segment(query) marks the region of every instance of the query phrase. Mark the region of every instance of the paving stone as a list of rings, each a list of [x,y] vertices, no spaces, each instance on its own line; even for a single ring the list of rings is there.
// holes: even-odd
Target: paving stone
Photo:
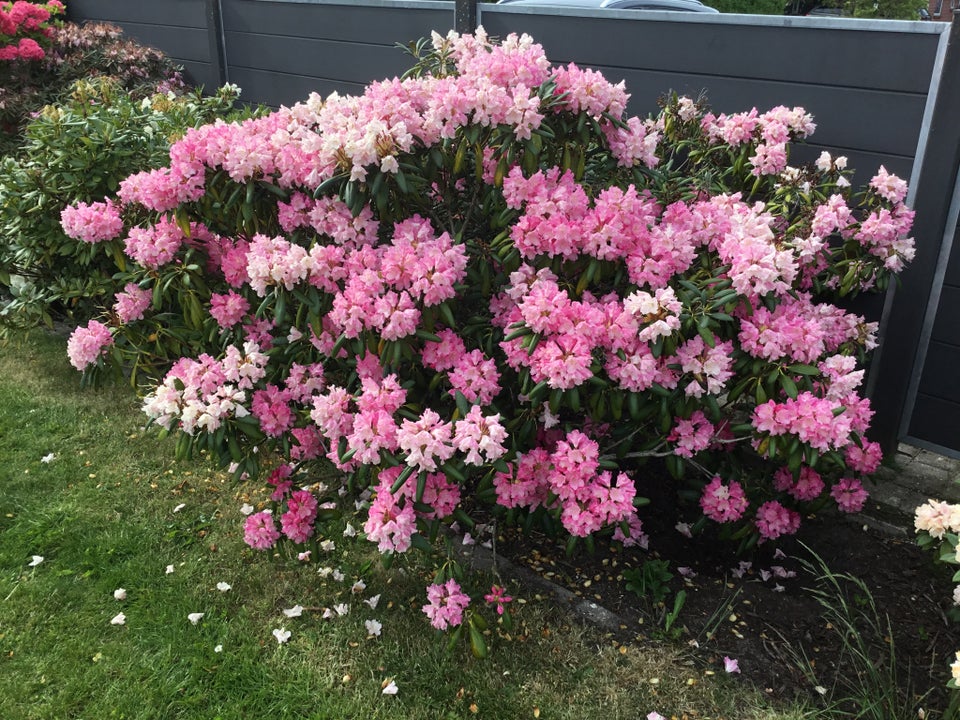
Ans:
[[[960,474],[960,461],[937,454],[928,450],[922,450],[914,457],[914,461],[942,469],[954,475]]]

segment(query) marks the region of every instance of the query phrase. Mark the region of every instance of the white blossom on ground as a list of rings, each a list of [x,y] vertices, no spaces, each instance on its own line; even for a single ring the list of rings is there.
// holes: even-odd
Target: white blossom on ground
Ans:
[[[120,601],[127,599],[127,593],[126,589],[122,588],[117,588],[113,593],[114,599]]]
[[[291,618],[300,617],[304,609],[301,605],[297,604],[293,606],[293,607],[281,610],[286,617]]]
[[[28,567],[36,567],[44,561],[44,557],[37,555],[33,555],[31,560],[28,564]]]
[[[382,694],[387,695],[396,695],[398,692],[398,687],[395,682],[391,679],[390,681],[385,683],[382,687]]]
[[[187,617],[191,624],[197,625],[204,616],[205,613],[201,612],[195,613],[189,613]]]
[[[173,513],[177,513],[179,512],[186,507],[186,503],[180,503],[173,509]]]
[[[278,642],[278,644],[282,644],[287,642],[291,636],[291,632],[283,628],[281,628],[272,630],[272,634]]]
[[[41,463],[48,464],[52,462],[56,459],[56,453],[49,453],[41,458],[40,461]]]
[[[368,636],[377,637],[381,635],[382,627],[381,623],[374,619],[374,620],[365,620],[365,626]]]
[[[245,503],[241,506],[240,510],[243,515],[249,515],[253,513],[255,509],[250,503]]]
[[[381,595],[378,594],[362,601],[372,609],[376,609],[380,599]]]
[[[232,589],[232,585],[222,581],[217,583],[216,589],[221,592],[226,592]]]
[[[126,617],[123,612],[119,613],[110,620],[111,625],[124,625]]]

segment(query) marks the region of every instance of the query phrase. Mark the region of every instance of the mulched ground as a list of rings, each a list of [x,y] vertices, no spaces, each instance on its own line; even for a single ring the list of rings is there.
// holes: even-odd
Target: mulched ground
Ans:
[[[845,680],[855,678],[858,670],[845,649],[836,625],[830,623],[810,589],[817,586],[816,578],[802,561],[816,562],[812,550],[834,574],[848,573],[863,580],[878,610],[880,631],[871,630],[862,613],[869,617],[869,598],[860,589],[844,582],[845,594],[871,658],[877,662],[889,655],[891,635],[895,650],[899,683],[932,718],[945,708],[948,666],[960,646],[960,625],[947,620],[953,592],[949,568],[934,565],[932,555],[921,552],[909,538],[898,539],[832,513],[806,519],[798,535],[774,548],[764,545],[745,556],[735,557],[732,547],[708,537],[687,538],[675,529],[676,516],[654,515],[651,505],[643,522],[651,537],[649,550],[619,549],[599,542],[592,555],[582,551],[567,557],[563,544],[536,533],[524,536],[513,529],[499,535],[498,553],[620,616],[622,640],[676,642],[688,647],[693,658],[705,668],[723,672],[723,656],[737,659],[742,677],[765,691],[771,698],[787,700],[799,696],[814,698]],[[665,604],[626,590],[622,575],[652,559],[666,559],[673,574]],[[664,633],[664,616],[681,588],[687,595],[672,637]],[[801,670],[802,657],[810,661],[815,677]]]

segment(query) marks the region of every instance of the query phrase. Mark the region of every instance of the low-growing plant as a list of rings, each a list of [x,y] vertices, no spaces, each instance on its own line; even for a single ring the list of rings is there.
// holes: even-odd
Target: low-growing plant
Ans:
[[[669,583],[675,575],[669,570],[669,562],[665,560],[653,559],[646,559],[640,567],[624,570],[623,575],[626,589],[643,598],[648,598],[657,603],[663,602],[669,592]]]
[[[129,283],[109,311],[71,335],[70,360],[92,381],[114,364],[174,362],[163,381],[149,390],[143,407],[153,423],[175,436],[178,456],[206,449],[240,479],[272,471],[282,512],[250,515],[247,541],[264,549],[310,537],[318,520],[317,505],[285,482],[325,456],[344,472],[343,494],[372,493],[364,532],[387,556],[424,544],[454,519],[469,530],[480,507],[504,521],[568,533],[571,547],[602,532],[625,544],[645,543],[640,515],[646,461],[661,457],[678,490],[700,500],[696,532],[710,525],[743,548],[797,531],[803,509],[833,501],[843,511],[859,510],[867,496],[860,482],[880,463],[880,448],[866,438],[872,410],[858,391],[864,373],[858,362],[875,344],[876,326],[827,301],[886,285],[913,255],[905,182],[881,169],[865,189],[854,194],[844,158],[824,153],[808,168],[788,165],[788,144],[814,132],[813,120],[801,107],[716,115],[691,98],[668,97],[659,116],[646,122],[626,115],[627,92],[592,70],[550,66],[542,49],[526,36],[494,43],[479,34],[438,36],[413,48],[418,63],[406,78],[371,84],[362,96],[318,98],[243,123],[219,123],[191,130],[171,148],[170,166],[124,179],[115,203],[69,210],[63,217],[71,237],[122,243],[130,264],[116,278]],[[150,213],[152,223],[114,228],[116,210]]]
[[[135,171],[161,166],[168,157],[169,147],[188,128],[207,123],[229,112],[238,94],[233,88],[224,88],[213,97],[201,97],[198,92],[186,95],[160,94],[141,100],[132,97],[118,81],[105,77],[77,82],[63,104],[47,106],[28,126],[20,155],[5,158],[0,165],[0,325],[26,327],[64,317],[85,323],[105,301],[123,288],[112,277],[128,267],[121,241],[79,242],[65,235],[61,222],[61,211],[70,204],[99,202],[118,189],[120,181]],[[147,219],[145,213],[127,207],[125,221],[133,223]],[[112,227],[122,227],[120,215],[111,218]]]
[[[889,619],[878,608],[870,590],[861,578],[845,573],[835,573],[814,553],[807,548],[813,557],[800,560],[806,571],[814,580],[814,586],[806,590],[820,604],[827,626],[839,638],[840,656],[834,664],[837,670],[827,675],[800,650],[793,649],[799,667],[822,696],[825,706],[821,713],[825,718],[860,718],[878,720],[909,720],[924,716],[921,698],[914,697],[911,687],[901,685],[904,676],[898,658]]]

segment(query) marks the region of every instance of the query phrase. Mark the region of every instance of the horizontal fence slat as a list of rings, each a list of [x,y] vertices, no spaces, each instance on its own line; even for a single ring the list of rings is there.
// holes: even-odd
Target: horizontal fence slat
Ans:
[[[848,30],[786,25],[752,24],[748,17],[741,23],[717,22],[707,17],[697,23],[645,20],[638,12],[638,19],[588,16],[573,18],[562,15],[550,15],[546,9],[536,14],[520,14],[482,7],[481,21],[487,33],[501,37],[511,32],[526,32],[545,48],[549,57],[555,62],[624,67],[667,68],[678,72],[710,74],[857,88],[872,88],[926,94],[939,36],[931,33],[858,31],[854,25]]]
[[[341,94],[360,94],[363,90],[365,84],[351,83],[335,79],[328,79],[302,75],[282,74],[247,68],[231,69],[231,81],[239,85],[242,91],[241,100],[248,102],[262,103],[274,107],[293,104],[306,99],[312,91],[324,97],[335,91]]]
[[[222,8],[224,31],[253,32],[280,36],[278,42],[287,37],[305,37],[317,39],[329,39],[367,44],[392,45],[397,42],[404,43],[427,36],[434,30],[444,34],[453,27],[453,3],[437,3],[437,9],[381,6],[353,6],[349,4],[262,2],[255,0],[222,0]]]
[[[67,16],[72,20],[90,20],[107,21],[115,23],[130,22],[198,28],[206,28],[205,8],[203,0],[161,0],[157,2],[138,2],[134,0],[67,0]]]
[[[204,88],[205,92],[212,95],[220,85],[219,79],[216,71],[213,65],[209,62],[201,62],[185,60],[175,60],[184,67],[185,78],[191,85]]]
[[[280,41],[275,37],[256,34],[225,31],[228,64],[231,78],[236,83],[237,71],[242,68],[289,74],[304,74],[308,68],[310,74],[326,75],[335,74],[339,80],[361,84],[402,74],[412,63],[411,58],[399,48],[379,45],[360,46],[354,43],[291,37]],[[350,61],[344,63],[344,58],[349,53]]]

